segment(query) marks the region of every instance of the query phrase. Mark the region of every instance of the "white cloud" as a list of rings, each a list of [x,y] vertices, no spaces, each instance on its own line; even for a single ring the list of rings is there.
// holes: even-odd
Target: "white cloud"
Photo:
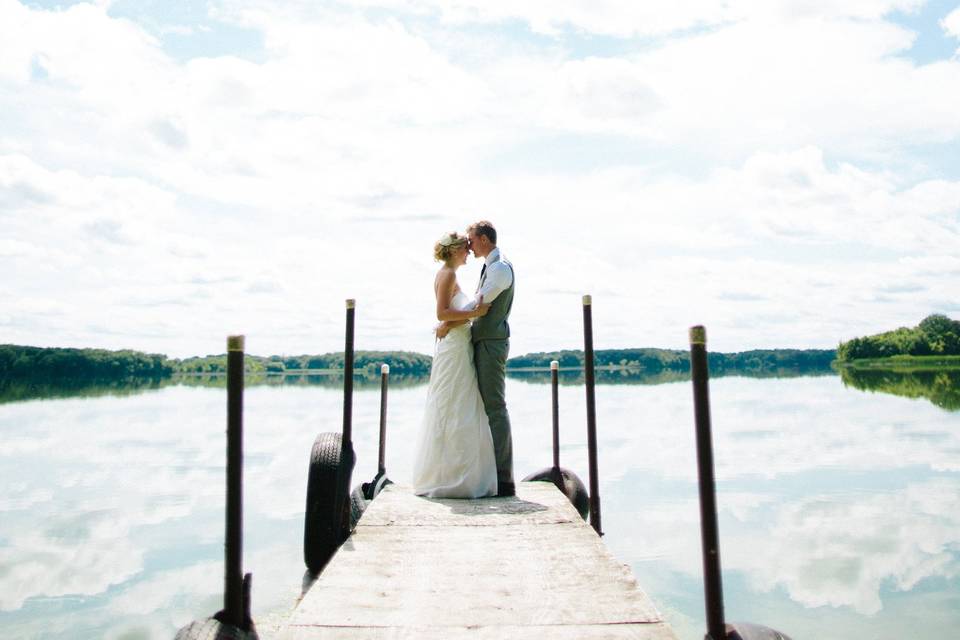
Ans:
[[[97,109],[124,108],[111,111],[111,115],[126,119],[136,116],[128,110],[136,104],[149,105],[165,89],[162,77],[170,72],[172,65],[160,50],[157,42],[140,28],[128,21],[109,18],[104,8],[85,3],[76,4],[62,11],[40,11],[28,9],[11,0],[5,0],[0,7],[0,20],[4,25],[4,44],[0,46],[0,78],[21,83],[31,83],[31,68],[35,60],[40,60],[46,77],[42,81],[52,94],[76,99],[79,106]]]
[[[736,170],[719,170],[701,182],[643,178],[642,173],[614,170],[563,180],[547,177],[498,180],[476,190],[478,210],[501,210],[504,245],[521,268],[527,293],[517,304],[515,326],[535,325],[544,310],[589,291],[598,296],[597,313],[607,327],[600,338],[608,346],[632,344],[631,326],[605,316],[605,307],[626,309],[644,325],[647,344],[672,345],[668,327],[655,326],[641,299],[634,299],[623,286],[604,287],[601,283],[646,276],[642,287],[658,300],[659,317],[673,317],[681,326],[693,318],[689,297],[676,295],[679,287],[698,300],[700,318],[712,320],[729,347],[782,345],[815,346],[816,339],[797,337],[831,335],[858,306],[865,315],[876,292],[896,280],[924,284],[912,300],[948,299],[955,286],[949,272],[923,271],[913,278],[897,263],[875,265],[868,276],[851,267],[858,260],[830,248],[859,247],[896,250],[902,256],[949,257],[959,235],[955,218],[958,184],[931,180],[903,190],[891,175],[864,172],[847,165],[828,169],[818,149],[807,148],[789,154],[758,154]],[[344,223],[336,229],[323,220],[292,219],[274,244],[263,245],[256,230],[260,215],[225,232],[231,243],[210,253],[217,234],[213,219],[192,218],[167,194],[137,182],[54,173],[20,162],[47,184],[64,183],[50,193],[70,193],[68,201],[56,207],[22,198],[17,206],[28,212],[7,259],[27,265],[32,259],[25,249],[41,239],[49,259],[29,274],[34,289],[73,308],[70,325],[84,319],[96,328],[101,307],[87,311],[86,299],[92,294],[115,311],[111,324],[116,330],[155,333],[160,351],[196,326],[196,311],[171,316],[148,332],[137,317],[161,309],[217,310],[257,333],[284,317],[281,332],[296,332],[295,337],[279,338],[270,350],[296,352],[311,350],[297,344],[312,325],[337,324],[337,299],[354,295],[363,301],[364,321],[392,328],[390,339],[367,333],[378,347],[412,343],[427,352],[427,333],[415,338],[429,303],[427,288],[417,294],[418,306],[392,307],[392,296],[409,294],[384,290],[375,272],[391,254],[371,255],[368,281],[346,279],[321,316],[315,306],[289,306],[288,297],[309,297],[316,286],[313,273],[295,267],[316,253],[315,237],[328,239],[318,265],[356,264],[351,236],[378,245],[378,223]],[[393,230],[408,278],[429,281],[428,241],[437,229],[462,227],[462,220],[416,222]],[[557,248],[541,240],[554,224],[579,229],[582,211],[592,211],[588,243],[567,248],[558,264]],[[577,332],[575,313],[557,323],[557,336],[517,337],[522,349],[548,349]],[[804,250],[821,247],[826,263],[749,256],[760,248],[779,245],[801,257]],[[789,339],[773,321],[763,328],[743,321],[763,308],[793,317]],[[245,291],[261,298],[258,305],[237,307],[233,300]],[[170,254],[191,246],[195,257],[168,264]],[[268,270],[247,261],[254,254],[278,266]],[[923,316],[913,310],[896,324],[913,324]],[[117,260],[131,265],[126,273],[110,272]],[[78,236],[85,240],[67,252],[62,249]],[[737,301],[737,282],[751,282]],[[216,340],[216,322],[206,329]],[[817,300],[816,310],[806,311],[810,300]],[[196,343],[193,354],[210,350]],[[130,218],[126,205],[140,213]],[[676,251],[695,255],[670,257]],[[338,346],[328,337],[328,350]],[[56,275],[70,271],[67,281]],[[192,227],[193,238],[181,231]]]
[[[960,6],[952,11],[942,19],[940,23],[944,30],[951,36],[960,39]]]
[[[429,102],[445,102],[451,95],[469,98],[454,105],[462,124],[482,118],[481,123],[588,132],[613,132],[725,158],[756,148],[779,148],[811,144],[873,157],[899,147],[906,136],[945,141],[960,131],[958,115],[942,105],[955,103],[960,64],[944,63],[918,68],[895,55],[911,47],[913,34],[879,18],[894,8],[909,8],[917,3],[862,3],[834,11],[825,6],[806,12],[788,3],[774,10],[743,9],[744,18],[708,31],[665,40],[661,45],[614,57],[567,59],[556,49],[484,48],[485,57],[473,61],[439,35],[433,35],[437,52],[467,60],[465,68],[484,89],[471,92],[447,79]],[[432,66],[409,55],[405,39],[424,42],[411,32],[399,40],[383,36],[390,23],[371,29],[356,21],[332,21],[347,42],[338,47],[352,60],[348,66],[367,91],[389,99],[394,81],[409,78],[408,62],[427,70]],[[244,24],[262,28],[281,53],[316,50],[315,38],[306,46],[298,46],[297,32],[312,33],[311,27],[294,27],[266,12],[247,10]],[[387,52],[402,63],[401,69],[375,78],[368,75],[370,52]],[[324,74],[326,55],[309,56],[316,75]],[[430,108],[418,101],[415,111],[439,121]],[[392,109],[404,111],[404,100],[391,100]],[[363,115],[377,123],[378,113]],[[358,47],[368,53],[353,57]]]
[[[813,19],[787,23],[750,22],[672,43],[636,59],[638,66],[664,105],[647,127],[680,144],[715,145],[719,153],[755,148],[767,149],[811,143],[831,149],[831,153],[875,157],[900,147],[904,137],[918,141],[950,139],[960,133],[960,120],[955,111],[942,109],[936,102],[956,103],[960,97],[952,94],[960,84],[960,64],[940,63],[918,68],[892,55],[910,46],[910,33],[886,23],[825,22]]]

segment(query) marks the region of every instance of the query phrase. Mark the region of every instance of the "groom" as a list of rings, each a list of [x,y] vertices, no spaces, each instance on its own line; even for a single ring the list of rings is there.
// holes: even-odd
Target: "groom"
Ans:
[[[512,442],[509,416],[505,402],[505,372],[508,353],[510,332],[508,322],[514,294],[514,274],[512,264],[503,258],[497,246],[497,233],[491,222],[483,220],[470,225],[467,230],[469,248],[477,258],[485,259],[476,295],[491,306],[485,316],[475,318],[471,330],[479,388],[492,433],[498,480],[498,496],[515,496],[513,473]]]

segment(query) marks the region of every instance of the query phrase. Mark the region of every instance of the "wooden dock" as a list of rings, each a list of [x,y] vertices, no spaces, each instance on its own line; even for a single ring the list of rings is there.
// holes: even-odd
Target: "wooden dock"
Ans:
[[[413,495],[410,489],[391,484],[372,502],[356,528],[300,602],[279,637],[285,640],[413,638],[516,638],[677,640],[674,634],[637,583],[629,568],[614,559],[593,530],[585,523],[563,495],[549,482],[518,483],[516,497],[472,500],[425,499]]]

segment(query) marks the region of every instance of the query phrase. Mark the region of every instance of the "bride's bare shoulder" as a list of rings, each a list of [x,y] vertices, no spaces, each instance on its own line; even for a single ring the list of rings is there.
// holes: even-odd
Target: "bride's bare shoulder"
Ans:
[[[448,288],[455,286],[456,280],[456,275],[454,270],[444,266],[439,269],[435,277],[435,289]]]

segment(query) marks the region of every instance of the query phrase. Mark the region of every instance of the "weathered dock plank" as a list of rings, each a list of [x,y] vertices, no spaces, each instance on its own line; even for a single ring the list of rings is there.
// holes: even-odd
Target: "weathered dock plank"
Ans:
[[[287,640],[314,640],[324,638],[505,638],[510,637],[675,639],[675,635],[640,588],[627,567],[616,561],[560,492],[550,483],[519,483],[517,497],[474,500],[432,500],[416,497],[405,487],[389,486],[370,506],[357,527],[301,601],[280,637]]]

